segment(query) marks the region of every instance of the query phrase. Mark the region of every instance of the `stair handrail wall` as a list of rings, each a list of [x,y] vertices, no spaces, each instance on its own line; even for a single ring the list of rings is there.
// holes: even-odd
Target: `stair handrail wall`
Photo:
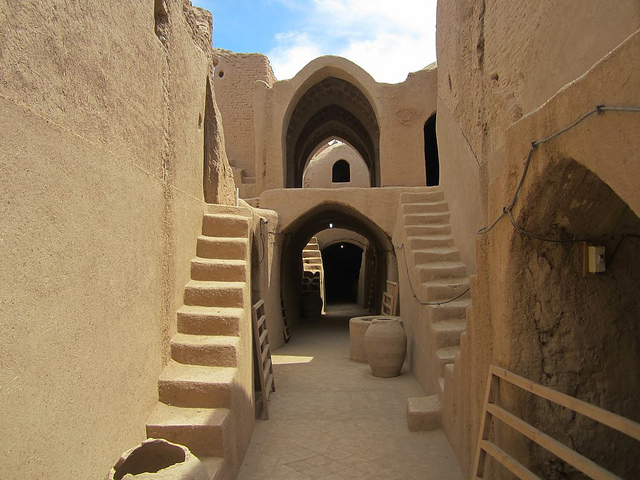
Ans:
[[[547,435],[518,417],[497,405],[497,393],[500,381],[505,381],[522,390],[571,410],[624,434],[640,442],[640,424],[609,411],[536,383],[500,367],[494,365],[490,366],[473,473],[473,479],[483,479],[487,454],[520,479],[540,480],[540,478],[487,438],[493,418],[498,419],[503,424],[518,432],[546,450],[595,480],[623,480],[577,452],[571,448]]]

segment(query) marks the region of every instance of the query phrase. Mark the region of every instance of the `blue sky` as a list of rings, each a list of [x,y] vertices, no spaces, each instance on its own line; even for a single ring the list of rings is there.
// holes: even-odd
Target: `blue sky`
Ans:
[[[403,81],[409,72],[419,70],[435,61],[435,18],[436,0],[192,0],[193,4],[210,10],[214,17],[214,46],[239,52],[259,52],[268,55],[277,78],[282,79],[290,78],[310,61],[321,55],[340,55],[352,60],[370,73],[377,81],[393,83]]]

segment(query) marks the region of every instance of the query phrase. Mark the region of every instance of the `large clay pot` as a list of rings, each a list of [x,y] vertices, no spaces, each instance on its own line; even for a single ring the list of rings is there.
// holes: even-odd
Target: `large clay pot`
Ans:
[[[349,324],[350,336],[350,359],[354,361],[366,363],[367,361],[364,344],[364,339],[366,332],[374,319],[379,318],[386,318],[399,320],[402,326],[402,321],[400,316],[389,316],[372,315],[368,316],[351,317]]]
[[[364,344],[367,360],[372,370],[374,376],[386,378],[399,375],[403,365],[406,353],[407,336],[399,320],[388,318],[377,318],[372,320],[371,324],[367,330],[364,339]]]
[[[187,447],[160,439],[148,439],[137,446],[125,452],[118,461],[111,469],[105,480],[208,480],[209,476],[206,469],[199,459],[190,452]]]

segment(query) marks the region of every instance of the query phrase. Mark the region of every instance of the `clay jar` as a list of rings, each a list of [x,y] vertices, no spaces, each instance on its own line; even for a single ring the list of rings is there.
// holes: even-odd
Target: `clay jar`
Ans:
[[[406,353],[407,336],[399,320],[388,318],[377,318],[372,320],[371,324],[367,330],[364,339],[364,346],[367,360],[372,370],[374,376],[385,378],[397,376],[399,375],[403,365]]]
[[[209,476],[205,467],[187,448],[181,445],[169,442],[163,439],[148,439],[136,447],[125,452],[107,476],[105,480],[208,480]]]

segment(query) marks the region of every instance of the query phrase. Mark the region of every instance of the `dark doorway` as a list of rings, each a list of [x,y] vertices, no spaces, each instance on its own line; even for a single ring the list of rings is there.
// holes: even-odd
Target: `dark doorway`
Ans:
[[[436,113],[434,113],[426,122],[424,126],[424,139],[425,159],[426,181],[426,186],[435,186],[439,185],[439,165],[438,148],[436,134]]]
[[[326,299],[327,303],[356,303],[358,299],[358,283],[362,259],[363,250],[359,247],[347,242],[342,242],[329,246],[322,251],[322,256],[325,275],[325,285]]]

